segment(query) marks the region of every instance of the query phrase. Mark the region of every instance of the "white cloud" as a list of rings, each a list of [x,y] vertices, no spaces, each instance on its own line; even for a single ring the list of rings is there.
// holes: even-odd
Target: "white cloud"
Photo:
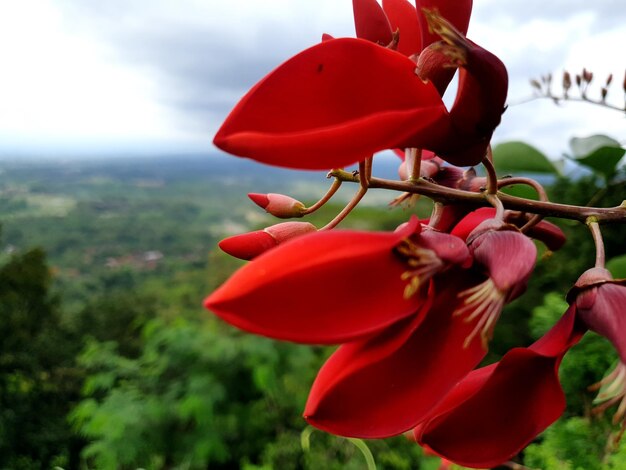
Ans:
[[[298,51],[317,42],[324,31],[337,36],[353,36],[351,0],[231,0],[227,2],[211,0],[106,0],[22,0],[0,2],[0,59],[4,67],[0,88],[0,139],[13,140],[19,144],[30,141],[103,142],[164,142],[209,147],[208,141],[237,99],[267,72]],[[510,98],[515,101],[532,93],[527,80],[543,73],[590,68],[599,76],[615,72],[617,84],[609,97],[618,101],[624,63],[620,48],[626,41],[623,25],[626,15],[618,0],[597,0],[593,5],[583,0],[508,0],[475,0],[470,38],[501,56],[511,74]],[[604,131],[624,140],[624,119],[615,113],[569,103],[563,110],[545,101],[509,108],[496,135],[498,139],[523,138],[557,156],[571,135]]]

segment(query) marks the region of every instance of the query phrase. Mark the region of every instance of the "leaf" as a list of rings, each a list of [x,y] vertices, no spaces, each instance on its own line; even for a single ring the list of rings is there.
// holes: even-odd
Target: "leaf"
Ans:
[[[613,258],[609,260],[606,264],[606,268],[610,271],[614,278],[619,279],[626,278],[626,255],[622,255]]]
[[[581,138],[573,137],[569,142],[572,152],[573,158],[578,159],[588,156],[597,150],[603,147],[614,147],[621,148],[620,143],[614,139],[604,135],[594,135],[589,137]]]
[[[493,157],[495,166],[499,174],[510,173],[536,173],[559,174],[556,168],[545,155],[535,148],[523,142],[517,141],[498,144],[493,150]]]
[[[508,186],[502,188],[501,191],[506,194],[517,197],[534,200],[538,200],[538,196],[536,191],[531,187],[527,185],[519,184]]]
[[[571,159],[584,166],[589,167],[594,173],[602,175],[608,181],[615,175],[618,164],[626,152],[626,149],[622,148],[619,142],[607,136],[601,135],[596,135],[584,138],[577,138],[575,137],[570,140],[570,145],[573,155]]]

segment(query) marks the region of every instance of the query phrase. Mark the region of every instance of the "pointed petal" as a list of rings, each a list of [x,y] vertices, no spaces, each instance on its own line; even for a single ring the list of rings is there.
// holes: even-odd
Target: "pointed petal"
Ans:
[[[225,238],[218,243],[219,248],[226,253],[236,258],[244,260],[250,260],[258,256],[268,250],[277,246],[277,242],[274,237],[262,230],[258,230]]]
[[[418,313],[416,318],[393,326],[370,339],[343,345],[322,367],[312,388],[305,410],[305,417],[309,423],[323,430],[340,435],[367,438],[380,438],[399,434],[413,427],[426,416],[445,393],[480,362],[486,353],[479,341],[471,342],[466,349],[463,344],[476,322],[466,322],[452,314],[460,304],[457,293],[472,283],[457,271],[444,276],[439,280],[443,288],[436,295],[433,305],[422,321],[423,310]]]
[[[564,396],[558,380],[558,366],[565,352],[579,340],[583,332],[576,325],[574,308],[570,307],[556,325],[530,348],[517,348],[508,352],[501,361],[473,371],[458,384],[433,411],[431,417],[415,429],[415,437],[421,445],[426,445],[437,453],[461,465],[482,468],[490,468],[510,459],[560,416],[565,406]]]
[[[228,152],[278,166],[307,169],[325,169],[344,166],[361,160],[380,150],[404,146],[408,138],[422,142],[430,139],[439,121],[447,119],[447,112],[435,88],[430,84],[424,84],[414,73],[415,63],[400,54],[362,40],[345,38],[326,41],[302,52],[280,66],[261,81],[238,103],[215,136],[214,144]]]
[[[421,32],[417,14],[415,7],[407,0],[383,0],[382,4],[391,26],[392,31],[399,30],[399,41],[397,50],[404,55],[409,56],[419,53],[422,49],[421,44]]]
[[[443,233],[433,230],[423,230],[420,236],[420,244],[426,248],[433,250],[441,260],[448,264],[456,264],[461,265],[465,264],[470,256],[469,250],[463,240],[458,237],[449,234]]]
[[[356,37],[373,42],[386,47],[392,41],[392,30],[386,15],[379,3],[375,0],[353,0],[353,8]]]
[[[399,242],[417,229],[417,218],[398,232],[390,233],[377,232],[333,231],[317,232],[293,239],[265,253],[240,269],[223,285],[206,299],[205,306],[226,321],[244,330],[277,339],[316,344],[345,342],[376,332],[412,314],[418,307],[421,300],[415,296],[404,298],[406,283],[401,278],[407,267],[394,252],[394,248]]]
[[[516,285],[525,285],[533,270],[536,260],[536,246],[527,236],[515,230],[489,230],[478,236],[470,243],[470,250],[475,262],[485,267],[490,277],[501,292],[506,292]]]
[[[492,219],[495,215],[495,209],[490,207],[484,207],[471,212],[461,219],[450,233],[466,241],[472,231],[485,220]]]
[[[607,282],[598,286],[585,290],[578,294],[576,301],[578,314],[581,320],[586,324],[588,328],[609,339],[619,353],[622,362],[626,364],[626,285],[620,285],[618,280],[613,282]],[[585,293],[595,291],[595,297],[594,302],[585,304],[584,299]]]
[[[459,406],[429,421],[422,429],[418,440],[446,458],[458,464],[478,468],[492,468],[514,456],[560,416],[565,408],[565,400],[557,375],[558,359],[541,355],[529,349],[518,348],[509,351],[491,372],[482,376],[483,385]],[[481,380],[474,380],[471,388],[475,389]]]
[[[463,34],[467,34],[473,4],[473,0],[457,0],[453,1],[445,0],[416,0],[416,4],[422,37],[422,47],[425,48],[431,43],[439,41],[440,37],[429,29],[428,23],[425,17],[421,11],[423,8],[431,10],[438,10],[441,16],[447,20],[458,30]]]

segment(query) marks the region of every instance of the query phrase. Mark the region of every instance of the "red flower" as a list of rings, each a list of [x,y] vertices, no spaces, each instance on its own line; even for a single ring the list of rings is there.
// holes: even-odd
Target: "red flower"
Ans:
[[[458,297],[458,292],[475,285],[474,274],[457,269],[436,278],[429,299],[433,305],[422,304],[412,317],[393,325],[372,337],[342,345],[328,360],[321,369],[313,385],[303,414],[309,423],[323,430],[339,435],[366,438],[383,438],[403,433],[424,419],[447,392],[482,360],[486,352],[479,340],[467,344],[466,339],[475,328],[476,321],[466,322],[455,318],[455,313],[463,306],[464,300]]]
[[[465,68],[455,106],[448,113],[434,85],[424,79],[433,79],[430,68],[421,68],[421,78],[416,75],[415,63],[402,54],[362,39],[329,39],[293,57],[264,78],[240,101],[219,130],[214,140],[215,145],[228,152],[278,166],[307,169],[325,169],[343,166],[360,161],[383,149],[412,147],[432,150],[447,160],[460,165],[477,164],[483,157],[486,146],[502,112],[507,85],[506,69],[496,57],[470,42],[451,24],[431,11],[427,20],[448,43],[442,50],[446,60],[437,67],[460,66]],[[357,34],[376,42],[385,42],[390,31],[386,15],[376,2],[360,1],[354,3]],[[399,25],[399,11],[407,8],[400,2],[389,2],[388,9]],[[458,23],[467,23],[461,18]]]
[[[568,295],[568,300],[575,305],[578,318],[591,330],[607,338],[617,350],[620,360],[614,371],[594,387],[601,390],[596,400],[597,404],[604,402],[596,411],[602,411],[614,404],[620,403],[613,419],[615,424],[622,422],[622,428],[626,427],[626,308],[626,279],[615,280],[609,271],[603,268],[596,267],[588,270],[580,277]]]
[[[465,305],[454,314],[465,316],[465,321],[479,320],[473,332],[467,339],[468,344],[478,334],[485,348],[492,335],[503,306],[523,293],[536,261],[536,248],[533,242],[514,227],[494,219],[487,219],[479,224],[468,236],[468,245],[474,261],[489,277],[481,283],[460,293],[459,296],[465,300]]]
[[[317,230],[315,226],[307,222],[286,222],[273,225],[264,229],[237,235],[221,240],[218,245],[225,252],[234,257],[245,260],[250,260],[271,249],[291,239]]]
[[[464,262],[468,255],[464,243],[456,237],[440,234],[421,233],[417,220],[411,222],[395,233],[344,231],[321,231],[298,237],[266,252],[238,271],[223,285],[206,299],[205,306],[225,320],[242,329],[274,338],[307,343],[339,343],[355,340],[376,332],[414,314],[425,301],[428,281],[434,273],[446,268],[448,264]],[[432,240],[441,238],[446,241],[437,243]]]
[[[558,367],[566,351],[579,340],[584,331],[576,322],[575,310],[572,305],[562,318],[545,336],[529,347],[512,349],[498,363],[473,371],[453,388],[427,419],[415,429],[416,440],[434,452],[460,465],[476,468],[492,468],[508,460],[530,443],[534,438],[561,415],[565,407],[565,398],[558,379]]]

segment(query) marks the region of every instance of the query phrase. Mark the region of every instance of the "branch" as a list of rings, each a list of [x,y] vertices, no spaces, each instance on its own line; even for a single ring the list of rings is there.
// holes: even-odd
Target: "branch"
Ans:
[[[590,217],[594,217],[599,224],[610,223],[626,223],[626,200],[619,206],[608,208],[601,208],[578,206],[562,204],[545,201],[536,201],[512,196],[499,192],[497,194],[506,209],[515,210],[579,221],[583,223]],[[385,189],[424,195],[438,202],[447,203],[460,203],[475,207],[486,207],[491,205],[486,198],[484,194],[445,187],[422,179],[417,182],[390,180],[372,177],[369,182],[369,188],[378,189]],[[359,177],[343,170],[332,170],[331,175],[345,182],[360,183]]]

